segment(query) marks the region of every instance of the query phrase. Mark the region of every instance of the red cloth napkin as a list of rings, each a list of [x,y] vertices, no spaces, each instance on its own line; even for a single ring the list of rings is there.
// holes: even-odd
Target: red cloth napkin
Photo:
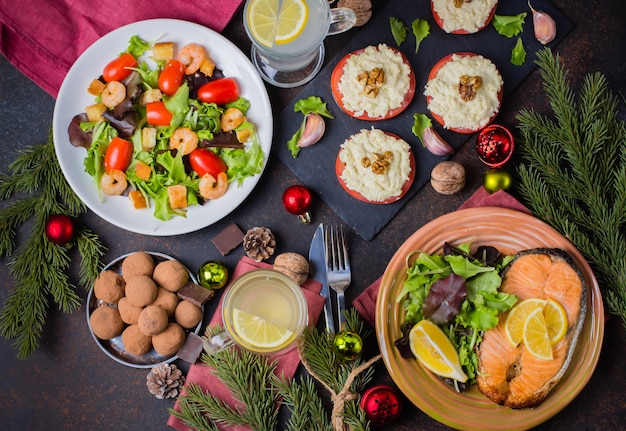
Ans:
[[[56,99],[61,84],[70,67],[85,49],[102,36],[117,28],[130,23],[147,19],[160,18],[180,19],[197,23],[221,32],[242,4],[244,0],[198,0],[194,1],[178,0],[161,1],[141,0],[122,2],[111,0],[86,1],[76,0],[34,0],[28,1],[0,0],[0,52],[23,73]]]
[[[507,192],[500,190],[490,195],[482,186],[466,201],[458,208],[461,209],[491,206],[508,208],[524,212],[530,214],[530,211]],[[373,326],[375,325],[375,318],[376,302],[382,276],[375,281],[362,293],[352,302],[353,305],[364,319]]]
[[[193,383],[201,386],[203,390],[221,399],[231,407],[241,406],[239,402],[234,400],[228,388],[215,376],[211,372],[211,368],[199,362],[192,365],[186,377],[186,384]],[[310,278],[301,286],[306,298],[309,310],[309,325],[315,326],[319,317],[325,301],[324,297],[320,296],[321,284],[317,281]],[[287,378],[293,377],[300,362],[298,351],[294,348],[284,353],[274,356],[277,362],[276,375],[283,375]],[[251,270],[261,268],[271,268],[271,265],[261,262],[257,262],[244,255],[231,276],[231,283],[241,275]],[[192,430],[174,416],[170,416],[166,425],[181,431]],[[221,300],[208,326],[222,324],[221,311]],[[248,431],[248,427],[228,427],[228,431]],[[178,402],[174,408],[178,410]],[[225,289],[230,288],[226,285]]]

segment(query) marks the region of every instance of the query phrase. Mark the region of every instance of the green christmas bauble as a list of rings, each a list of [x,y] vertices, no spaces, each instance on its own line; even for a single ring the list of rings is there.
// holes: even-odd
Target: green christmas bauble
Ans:
[[[201,266],[197,276],[199,284],[204,287],[214,289],[220,289],[227,283],[229,276],[228,270],[222,263],[215,261],[208,261]]]
[[[356,332],[348,331],[341,331],[335,335],[333,342],[333,346],[339,358],[343,361],[351,361],[358,357],[362,353],[363,343],[361,337]]]
[[[512,178],[511,174],[507,171],[501,168],[493,168],[486,171],[483,178],[483,185],[486,191],[492,194],[500,190],[508,190],[512,185]]]

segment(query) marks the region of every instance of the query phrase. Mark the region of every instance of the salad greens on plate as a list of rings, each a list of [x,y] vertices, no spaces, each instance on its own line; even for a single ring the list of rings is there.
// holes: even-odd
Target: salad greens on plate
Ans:
[[[481,246],[472,254],[470,250],[471,241],[455,246],[445,242],[443,254],[429,254],[418,250],[407,258],[407,278],[397,298],[403,305],[405,320],[402,325],[404,335],[418,322],[424,319],[429,319],[442,328],[457,350],[462,367],[468,378],[467,385],[475,384],[478,360],[475,348],[482,340],[483,332],[496,326],[499,321],[499,315],[513,307],[517,300],[516,296],[499,291],[502,280],[500,276],[501,270],[512,260],[514,256],[502,256],[496,248],[488,246]],[[406,336],[395,342],[402,354],[412,356],[409,349],[405,349],[408,337]]]

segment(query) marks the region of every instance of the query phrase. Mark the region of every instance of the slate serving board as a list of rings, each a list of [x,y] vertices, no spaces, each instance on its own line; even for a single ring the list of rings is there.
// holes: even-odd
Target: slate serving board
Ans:
[[[432,168],[447,157],[433,155],[423,148],[419,139],[412,134],[413,113],[425,113],[432,119],[423,92],[429,72],[436,62],[450,53],[467,51],[482,55],[490,59],[500,71],[504,82],[503,98],[509,96],[535,67],[536,52],[544,47],[535,39],[531,13],[525,1],[501,0],[495,13],[499,15],[515,15],[527,11],[522,33],[510,39],[498,34],[492,24],[477,33],[469,35],[453,35],[445,33],[434,21],[429,0],[392,0],[364,26],[356,31],[354,38],[301,92],[280,114],[276,120],[273,150],[280,160],[288,166],[301,182],[319,197],[365,240],[372,240],[407,202],[428,182]],[[330,75],[339,60],[355,50],[384,43],[391,47],[397,47],[390,30],[389,20],[392,16],[402,20],[409,28],[406,40],[399,48],[409,60],[416,75],[416,91],[412,102],[403,113],[392,119],[381,121],[365,121],[355,119],[344,113],[334,101],[330,86]],[[360,201],[350,196],[341,186],[335,174],[335,162],[340,145],[351,135],[373,127],[396,134],[410,144],[416,160],[416,175],[412,187],[402,199],[390,204],[373,204]],[[316,145],[301,150],[297,158],[293,157],[286,144],[300,125],[304,116],[292,108],[297,101],[310,96],[319,96],[325,102],[335,118],[326,120],[326,133]],[[574,24],[548,1],[533,0],[533,8],[549,13],[557,22],[557,37],[547,45],[553,49],[571,30]],[[415,54],[415,39],[410,30],[411,22],[417,18],[426,19],[431,27],[430,35],[420,43],[419,51]],[[444,129],[433,119],[436,130],[456,149],[475,136],[455,133]],[[527,54],[525,63],[519,67],[510,63],[511,51],[521,36]]]

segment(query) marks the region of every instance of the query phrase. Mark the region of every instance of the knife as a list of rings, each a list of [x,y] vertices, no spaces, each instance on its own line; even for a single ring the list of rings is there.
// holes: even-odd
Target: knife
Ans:
[[[323,285],[319,294],[325,298],[324,311],[327,331],[334,335],[335,331],[334,322],[332,311],[332,306],[330,293],[326,275],[326,270],[325,251],[323,225],[321,222],[314,234],[310,247],[309,254],[310,274],[312,278],[318,281]]]

